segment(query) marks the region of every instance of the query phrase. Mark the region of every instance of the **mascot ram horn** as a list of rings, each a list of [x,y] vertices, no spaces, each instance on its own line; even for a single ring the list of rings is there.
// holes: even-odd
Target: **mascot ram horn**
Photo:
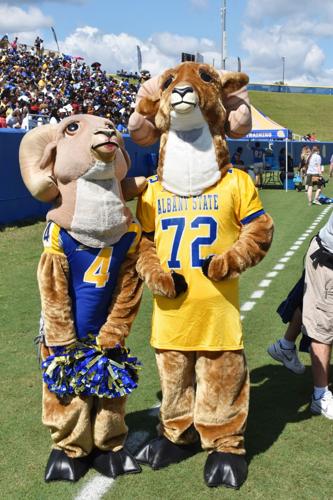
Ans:
[[[110,120],[90,115],[75,115],[62,121],[56,126],[46,125],[29,131],[22,141],[20,149],[20,163],[23,180],[35,198],[54,203],[47,215],[47,225],[43,237],[44,251],[40,260],[37,273],[42,307],[42,331],[41,339],[43,383],[43,423],[50,429],[53,445],[45,473],[45,481],[63,480],[76,481],[91,467],[109,477],[141,471],[140,466],[124,447],[128,429],[125,423],[125,407],[127,395],[137,386],[138,363],[125,347],[125,341],[138,310],[142,294],[142,283],[136,271],[137,250],[142,230],[125,206],[120,183],[126,176],[129,166],[129,160],[121,137]],[[135,183],[130,185],[131,195],[138,191]],[[138,186],[142,188],[145,182],[139,179]]]
[[[239,301],[238,278],[246,269],[259,263],[266,254],[272,241],[273,225],[271,217],[266,213],[250,176],[230,164],[226,135],[238,138],[251,130],[251,116],[246,87],[249,78],[243,73],[220,73],[210,65],[185,62],[144,84],[139,93],[135,112],[130,119],[129,127],[133,140],[146,146],[160,138],[159,160],[157,174],[148,180],[147,188],[139,200],[137,215],[142,225],[143,237],[140,246],[137,270],[155,296],[151,343],[155,350],[162,391],[160,418],[160,436],[147,443],[136,456],[137,460],[156,469],[184,460],[198,451],[198,443],[209,453],[203,474],[207,485],[239,488],[247,478],[247,464],[245,459],[244,434],[248,414],[249,380],[244,353]]]

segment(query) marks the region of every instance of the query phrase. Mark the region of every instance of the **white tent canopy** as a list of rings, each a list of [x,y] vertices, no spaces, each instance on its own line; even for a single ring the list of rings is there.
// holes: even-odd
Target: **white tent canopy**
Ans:
[[[261,140],[281,140],[290,138],[292,134],[290,130],[280,125],[260,111],[251,105],[252,121],[252,129],[250,133],[246,137],[250,139]]]

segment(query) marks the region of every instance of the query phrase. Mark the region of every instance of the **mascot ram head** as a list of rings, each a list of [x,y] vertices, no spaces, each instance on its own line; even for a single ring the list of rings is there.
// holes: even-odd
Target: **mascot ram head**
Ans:
[[[130,219],[129,211],[125,206],[120,183],[127,173],[130,163],[122,138],[111,121],[100,117],[89,115],[74,115],[63,120],[58,125],[45,125],[29,131],[22,140],[20,148],[20,162],[22,177],[31,194],[40,201],[53,202],[53,207],[48,213],[47,218],[69,231],[78,241],[91,246],[102,246],[113,244],[126,232]]]
[[[196,195],[201,193],[204,189],[218,181],[228,168],[229,162],[229,154],[225,138],[229,124],[226,103],[234,93],[245,87],[248,82],[248,76],[242,73],[227,72],[219,73],[211,65],[186,62],[167,70],[163,74],[144,85],[137,103],[136,112],[130,122],[130,128],[133,139],[140,144],[147,145],[161,137],[158,176],[165,188],[179,195]]]

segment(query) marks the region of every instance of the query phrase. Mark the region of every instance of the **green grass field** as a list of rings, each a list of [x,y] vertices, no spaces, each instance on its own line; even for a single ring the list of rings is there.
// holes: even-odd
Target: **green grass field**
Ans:
[[[315,132],[318,140],[323,141],[333,141],[333,115],[327,110],[331,109],[332,103],[332,96],[326,95],[292,94],[284,93],[249,91],[251,104],[281,125],[287,127],[295,133],[302,136],[309,133]]]
[[[251,375],[251,404],[246,438],[249,466],[249,478],[239,492],[221,488],[210,490],[203,483],[203,468],[207,455],[203,452],[187,461],[160,471],[153,471],[145,467],[141,474],[118,478],[103,498],[110,499],[190,499],[196,496],[201,499],[221,498],[258,499],[332,499],[333,475],[332,471],[333,423],[321,417],[312,417],[309,410],[312,386],[308,354],[300,355],[307,366],[304,376],[294,375],[267,356],[266,347],[282,335],[284,327],[275,311],[278,305],[298,278],[302,270],[303,257],[310,239],[310,234],[271,284],[254,308],[246,314],[244,321],[246,352]],[[44,484],[43,475],[51,444],[48,432],[41,424],[41,376],[38,367],[33,341],[38,332],[40,306],[36,280],[36,269],[41,250],[41,237],[44,225],[40,222],[32,225],[9,228],[0,233],[0,257],[2,262],[0,280],[1,370],[0,385],[1,403],[0,422],[0,463],[1,499],[72,499],[96,473],[92,470],[78,484],[58,483]],[[276,228],[272,249],[262,263],[244,274],[241,279],[241,303],[247,301],[260,282],[295,241],[327,206],[307,206],[305,193],[266,190],[260,191],[265,208],[274,217]],[[161,398],[153,353],[149,345],[151,306],[151,298],[146,289],[140,311],[128,342],[133,354],[137,355],[144,363],[139,387],[129,398],[127,420],[130,430],[133,450],[133,433],[140,431],[147,438],[154,435],[157,418],[149,410]],[[332,197],[333,184],[328,184],[325,193]],[[330,209],[318,227],[325,223],[331,211]]]

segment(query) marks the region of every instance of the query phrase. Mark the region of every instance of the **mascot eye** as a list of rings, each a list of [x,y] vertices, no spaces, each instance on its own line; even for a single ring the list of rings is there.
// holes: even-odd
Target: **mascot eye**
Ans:
[[[73,135],[79,128],[79,124],[76,122],[72,122],[66,127],[65,132],[69,135]]]
[[[173,80],[173,76],[171,76],[163,83],[162,88],[164,90],[165,90],[169,87]]]
[[[200,73],[199,73],[202,80],[206,82],[211,82],[213,78],[212,77],[211,75],[204,71],[200,71]]]

